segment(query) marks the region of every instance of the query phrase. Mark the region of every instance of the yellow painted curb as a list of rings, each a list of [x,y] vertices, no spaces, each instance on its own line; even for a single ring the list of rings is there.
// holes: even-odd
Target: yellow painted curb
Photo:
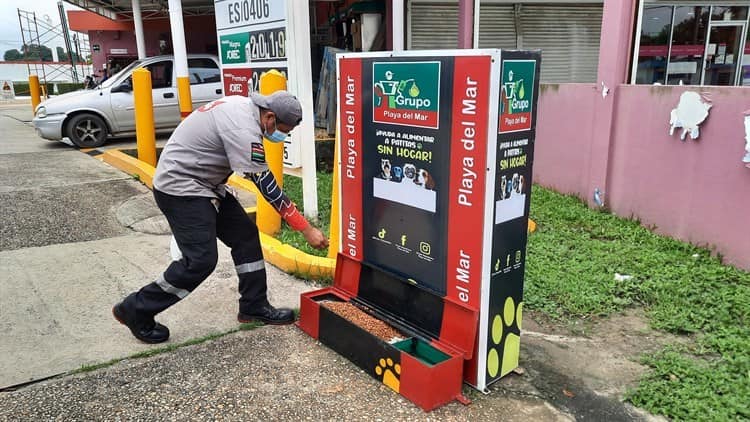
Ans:
[[[117,150],[106,150],[103,155],[104,162],[105,162],[131,175],[137,175],[142,182],[150,188],[153,188],[153,177],[155,172],[155,168],[147,163],[139,160],[136,158]]]
[[[260,231],[260,238],[265,260],[284,271],[290,273],[308,275],[314,277],[328,277],[333,278],[335,271],[335,259],[315,256],[307,254]],[[148,164],[118,150],[107,150],[103,156],[105,162],[129,174],[138,176],[142,182],[152,189],[155,168]],[[228,181],[229,185],[236,188],[246,190],[257,194],[255,184],[233,174]],[[245,209],[247,213],[255,212],[254,206]]]
[[[314,277],[326,277],[333,278],[335,271],[335,259],[310,255],[303,252],[287,244],[283,244],[278,240],[260,231],[260,236],[264,257],[268,261],[283,271],[290,273],[308,275]]]

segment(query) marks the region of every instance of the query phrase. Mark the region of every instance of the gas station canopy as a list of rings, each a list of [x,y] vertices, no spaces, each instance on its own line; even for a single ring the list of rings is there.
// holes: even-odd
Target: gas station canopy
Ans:
[[[68,3],[79,7],[85,10],[95,13],[113,20],[133,20],[133,0],[64,0]],[[149,19],[164,18],[169,15],[168,0],[141,0],[140,4],[143,17],[144,20]],[[182,0],[182,12],[186,16],[214,15],[214,4],[213,0]]]

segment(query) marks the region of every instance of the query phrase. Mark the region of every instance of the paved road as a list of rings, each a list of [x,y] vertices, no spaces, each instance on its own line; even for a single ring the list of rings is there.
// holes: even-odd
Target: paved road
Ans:
[[[36,139],[28,139],[23,136],[12,139],[7,139],[2,142],[2,153],[19,152],[48,151],[52,149],[67,150],[71,150],[73,147],[67,139],[60,141],[47,141],[34,137]],[[14,120],[28,127],[32,127],[31,122],[33,116],[30,105],[27,100],[15,100],[13,101],[0,101],[0,116],[9,119]],[[122,138],[111,138],[102,146],[96,149],[102,151],[110,149],[137,149],[136,141],[134,137],[126,137]],[[157,147],[163,146],[166,142],[168,138],[168,134],[157,135],[156,141]],[[25,135],[28,132],[22,131]],[[7,129],[4,125],[3,130]]]

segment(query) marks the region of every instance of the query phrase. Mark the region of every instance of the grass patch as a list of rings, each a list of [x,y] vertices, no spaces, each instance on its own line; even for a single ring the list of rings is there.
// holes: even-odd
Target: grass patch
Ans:
[[[199,338],[191,339],[181,343],[172,344],[162,347],[151,349],[136,353],[124,358],[117,358],[106,362],[90,365],[84,365],[79,368],[64,375],[71,375],[93,371],[111,366],[127,359],[134,359],[145,358],[176,350],[185,347],[199,344],[225,336],[236,332],[252,330],[265,324],[258,322],[251,323],[242,323],[236,328],[223,332],[210,334]],[[295,308],[295,316],[300,312]]]
[[[750,273],[725,265],[708,250],[656,234],[640,225],[640,221],[623,219],[602,211],[590,209],[579,199],[534,186],[530,214],[539,227],[529,239],[524,298],[527,307],[541,311],[556,319],[604,317],[631,307],[643,306],[652,328],[678,334],[694,334],[695,342],[688,346],[666,348],[658,353],[644,357],[643,362],[652,369],[628,395],[629,401],[654,413],[677,419],[700,420],[730,420],[750,418],[748,399],[750,395]],[[318,173],[320,228],[326,234],[329,230],[331,173]],[[280,240],[310,254],[324,256],[326,252],[310,249],[302,236],[283,225]],[[298,205],[302,204],[301,179],[285,176],[285,191]],[[633,277],[619,281],[615,279],[615,272]]]
[[[330,226],[331,201],[332,179],[332,173],[322,172],[317,172],[318,201],[318,220],[312,223],[322,231],[327,236],[329,236]],[[311,255],[320,256],[327,256],[327,250],[318,250],[311,247],[306,241],[302,233],[292,230],[282,219],[282,226],[277,238],[281,242],[288,244],[299,250]],[[283,189],[286,194],[297,206],[301,212],[304,212],[302,189],[302,179],[294,176],[284,175]]]
[[[679,419],[729,420],[750,417],[748,402],[750,395],[750,273],[723,264],[707,250],[652,233],[635,221],[622,219],[608,213],[589,209],[579,199],[534,186],[530,213],[539,228],[529,239],[524,300],[529,308],[542,311],[555,318],[605,316],[632,306],[643,306],[653,328],[680,334],[695,333],[696,342],[689,347],[667,349],[643,360],[653,369],[628,396],[630,401],[653,412]],[[615,281],[615,273],[633,276],[629,280]]]

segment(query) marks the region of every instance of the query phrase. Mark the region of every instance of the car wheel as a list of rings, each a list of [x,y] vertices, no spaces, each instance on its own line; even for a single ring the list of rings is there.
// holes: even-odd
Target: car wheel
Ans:
[[[93,148],[98,147],[104,144],[106,140],[108,132],[106,124],[103,119],[96,115],[87,113],[84,113],[73,116],[68,123],[66,127],[66,133],[70,140],[79,148]]]

